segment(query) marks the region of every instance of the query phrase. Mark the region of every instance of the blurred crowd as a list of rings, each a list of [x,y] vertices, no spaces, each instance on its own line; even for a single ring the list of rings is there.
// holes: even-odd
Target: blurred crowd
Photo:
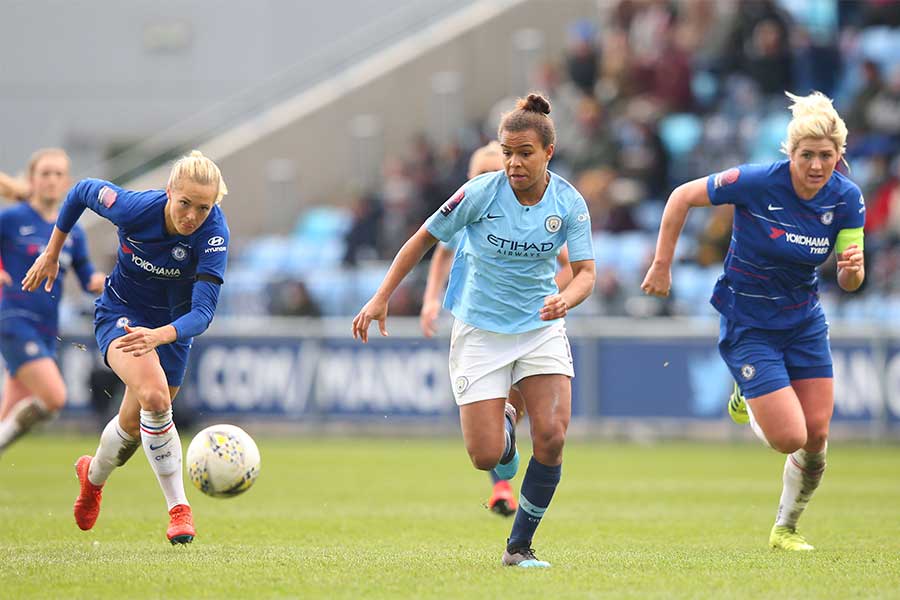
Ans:
[[[835,0],[623,0],[603,3],[601,19],[572,23],[566,32],[566,55],[540,65],[533,74],[532,88],[548,93],[558,133],[557,151],[550,168],[573,183],[585,197],[591,213],[599,281],[594,297],[578,310],[583,314],[640,316],[664,314],[712,316],[707,300],[729,244],[732,214],[729,207],[693,211],[678,249],[672,298],[664,301],[641,296],[639,285],[654,247],[659,219],[668,194],[677,184],[742,163],[777,161],[789,118],[784,90],[805,94],[818,89],[834,99],[850,130],[847,157],[850,177],[863,189],[868,211],[866,246],[868,280],[853,302],[836,290],[833,262],[821,268],[823,298],[834,317],[885,320],[900,316],[900,54],[900,2],[885,0],[842,2]],[[475,147],[495,137],[500,113],[511,108],[514,99],[505,98],[448,146],[435,147],[424,134],[384,161],[381,185],[361,195],[346,218],[315,211],[298,222],[298,243],[314,248],[317,261],[267,284],[265,309],[276,314],[352,314],[378,282],[401,244],[464,182],[468,156]],[[418,314],[426,266],[393,297],[391,314]],[[249,250],[249,264],[263,265],[273,254],[264,241]],[[233,306],[247,308],[239,285],[232,294]]]

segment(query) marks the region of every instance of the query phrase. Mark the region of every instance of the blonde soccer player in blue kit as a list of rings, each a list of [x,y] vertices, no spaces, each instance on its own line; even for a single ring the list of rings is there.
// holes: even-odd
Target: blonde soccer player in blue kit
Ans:
[[[866,207],[859,187],[835,169],[845,151],[847,128],[827,97],[817,92],[804,97],[790,94],[792,117],[782,149],[790,159],[762,165],[743,165],[681,185],[670,195],[661,223],[655,258],[641,287],[646,294],[668,296],[672,281],[671,266],[677,240],[690,208],[726,204],[735,205],[732,239],[722,274],[716,285],[710,302],[720,313],[719,349],[737,384],[727,409],[736,423],[750,422],[754,432],[770,447],[787,455],[783,473],[783,490],[775,522],[769,537],[770,547],[793,551],[806,551],[814,549],[797,530],[797,522],[819,484],[825,469],[828,431],[834,404],[833,370],[826,318],[818,297],[817,269],[833,251],[837,252],[837,282],[844,291],[856,291],[864,281],[863,232]]]
[[[519,465],[515,441],[515,416],[506,401],[510,385],[517,385],[530,416],[533,453],[522,482],[518,508],[502,559],[504,565],[524,567],[550,567],[549,563],[536,559],[530,543],[560,481],[563,445],[571,413],[571,378],[574,373],[563,317],[592,293],[595,276],[590,220],[585,201],[573,186],[547,168],[555,147],[555,128],[549,115],[550,103],[539,94],[529,94],[502,118],[498,131],[505,170],[478,176],[459,189],[400,249],[378,291],[353,320],[352,335],[367,343],[369,324],[377,320],[381,334],[387,336],[386,322],[389,298],[402,280],[437,241],[447,242],[462,228],[467,232],[454,261],[444,305],[456,317],[451,335],[450,374],[466,447],[475,468],[495,471],[503,480],[513,478]],[[555,284],[556,256],[567,242],[574,278],[561,293]]]
[[[126,386],[119,413],[105,426],[95,455],[82,455],[75,464],[80,490],[72,510],[79,529],[92,530],[99,516],[103,489],[113,470],[123,465],[141,445],[162,490],[170,518],[166,538],[173,544],[190,543],[196,535],[192,512],[183,485],[181,440],[173,420],[172,404],[183,382],[193,338],[205,332],[214,317],[226,267],[229,231],[220,202],[228,191],[217,165],[197,150],[174,163],[166,189],[135,192],[98,179],[84,179],[73,187],[63,204],[49,241],[21,282],[24,290],[35,291],[44,280],[48,291],[57,277],[59,254],[76,222],[87,208],[117,225],[119,246],[116,264],[95,307],[95,337],[105,361]]]

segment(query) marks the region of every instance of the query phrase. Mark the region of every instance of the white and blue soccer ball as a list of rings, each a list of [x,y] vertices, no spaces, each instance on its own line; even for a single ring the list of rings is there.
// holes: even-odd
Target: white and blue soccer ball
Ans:
[[[187,450],[186,458],[189,477],[193,484],[203,493],[213,497],[231,497],[241,494],[249,489],[258,477],[260,470],[260,454],[256,444],[249,434],[237,426],[226,424],[219,424],[205,428],[194,437]]]

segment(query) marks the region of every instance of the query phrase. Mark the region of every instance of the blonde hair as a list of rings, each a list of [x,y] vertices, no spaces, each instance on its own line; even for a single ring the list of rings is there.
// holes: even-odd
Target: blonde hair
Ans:
[[[67,162],[71,165],[71,160],[64,149],[56,147],[49,147],[36,150],[30,157],[27,168],[28,177],[29,179],[34,176],[34,172],[39,162],[45,157],[53,155],[59,155],[65,158]]]
[[[488,168],[487,162],[493,159],[499,160],[502,151],[499,142],[495,141],[491,141],[490,143],[475,150],[471,156],[468,169],[468,177],[471,178],[484,173],[502,169],[502,163],[496,168]]]
[[[183,157],[176,161],[171,170],[167,187],[174,188],[178,187],[178,182],[185,178],[201,185],[217,185],[217,193],[215,203],[219,204],[224,196],[228,193],[227,188],[218,166],[210,159],[197,150],[193,150],[189,155]]]
[[[786,91],[785,95],[793,101],[790,107],[793,116],[787,128],[787,138],[782,144],[781,150],[789,156],[797,147],[800,141],[805,138],[822,139],[827,139],[833,142],[839,154],[843,156],[846,150],[846,140],[849,133],[845,123],[833,106],[832,100],[820,92],[816,91],[807,96],[798,96]]]

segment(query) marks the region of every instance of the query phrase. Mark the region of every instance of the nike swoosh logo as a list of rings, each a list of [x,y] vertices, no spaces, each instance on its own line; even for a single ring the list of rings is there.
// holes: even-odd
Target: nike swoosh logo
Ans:
[[[133,239],[130,237],[126,237],[126,240],[132,243],[132,244],[139,245],[144,243]]]
[[[484,217],[489,220],[491,220],[497,219],[503,217],[503,215],[494,215],[488,214]]]
[[[776,207],[770,204],[768,206],[768,210],[771,211],[783,210],[785,208],[781,207]]]
[[[25,236],[33,234],[35,231],[35,227],[33,226],[22,226],[24,227],[20,227],[19,232],[20,235]]]
[[[164,447],[170,442],[172,441],[172,438],[171,438],[164,443],[158,446],[155,446],[151,443],[149,447],[151,451],[155,451]]]

